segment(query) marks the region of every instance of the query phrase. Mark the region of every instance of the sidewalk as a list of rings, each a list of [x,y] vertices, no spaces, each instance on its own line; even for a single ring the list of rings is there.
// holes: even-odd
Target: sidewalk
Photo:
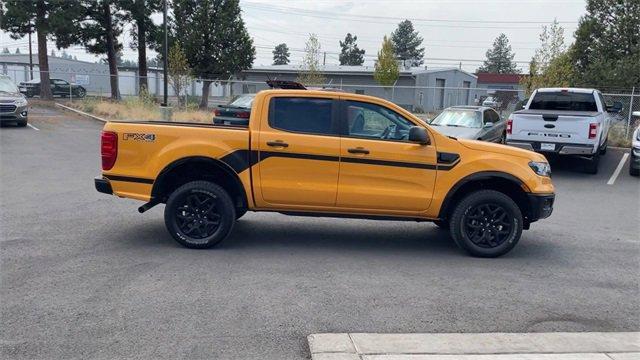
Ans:
[[[438,334],[390,334],[356,333],[314,334],[308,336],[312,360],[488,360],[492,359],[503,360],[640,360],[640,332],[583,332],[581,333],[486,333],[482,334],[464,333]]]

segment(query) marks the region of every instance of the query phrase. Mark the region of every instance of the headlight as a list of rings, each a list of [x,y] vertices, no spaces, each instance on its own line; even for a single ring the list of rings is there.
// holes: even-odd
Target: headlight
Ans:
[[[22,98],[15,101],[15,105],[18,107],[22,107],[27,105],[27,100],[24,98]]]
[[[551,174],[551,169],[549,163],[545,162],[538,162],[532,161],[528,163],[530,167],[537,175],[549,177]]]

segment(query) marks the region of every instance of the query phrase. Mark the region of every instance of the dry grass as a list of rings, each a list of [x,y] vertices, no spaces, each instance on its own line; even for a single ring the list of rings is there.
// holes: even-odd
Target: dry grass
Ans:
[[[625,147],[630,148],[632,143],[632,135],[635,128],[640,125],[640,121],[636,121],[631,123],[630,129],[627,132],[625,120],[620,122],[614,123],[610,129],[608,139],[608,145],[610,146]]]
[[[108,120],[127,121],[158,121],[163,120],[159,105],[152,103],[146,103],[137,99],[133,100],[125,100],[121,102],[115,102],[89,98],[82,101],[67,102],[66,105]],[[213,117],[211,112],[198,110],[180,110],[174,109],[172,116],[172,120],[178,122],[211,123]]]

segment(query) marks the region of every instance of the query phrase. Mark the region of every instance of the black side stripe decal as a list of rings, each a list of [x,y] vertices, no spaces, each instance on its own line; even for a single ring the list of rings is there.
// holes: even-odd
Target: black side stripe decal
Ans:
[[[153,184],[155,180],[151,179],[141,178],[124,176],[114,175],[104,175],[103,177],[109,180],[116,181],[130,182],[148,184]]]
[[[438,164],[431,164],[411,162],[394,161],[365,158],[343,157],[300,153],[282,152],[247,150],[237,150],[222,157],[221,160],[232,168],[236,173],[240,173],[245,170],[263,160],[273,157],[327,161],[341,161],[349,163],[354,163],[386,166],[447,171],[455,167],[459,162],[459,155],[450,153],[438,153]]]

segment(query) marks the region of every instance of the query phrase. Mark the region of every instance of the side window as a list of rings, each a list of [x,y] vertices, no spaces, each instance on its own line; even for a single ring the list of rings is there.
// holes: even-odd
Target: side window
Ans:
[[[273,128],[293,132],[320,134],[336,134],[332,122],[332,111],[333,99],[294,97],[275,97],[270,101],[269,120],[269,125]]]
[[[500,121],[500,117],[498,113],[492,110],[489,110],[488,112],[489,116],[489,120],[487,121],[494,123],[494,124],[499,122]]]
[[[375,104],[353,101],[345,101],[346,119],[346,133],[348,136],[390,140],[407,140],[409,130],[414,124],[392,110],[386,108]]]

